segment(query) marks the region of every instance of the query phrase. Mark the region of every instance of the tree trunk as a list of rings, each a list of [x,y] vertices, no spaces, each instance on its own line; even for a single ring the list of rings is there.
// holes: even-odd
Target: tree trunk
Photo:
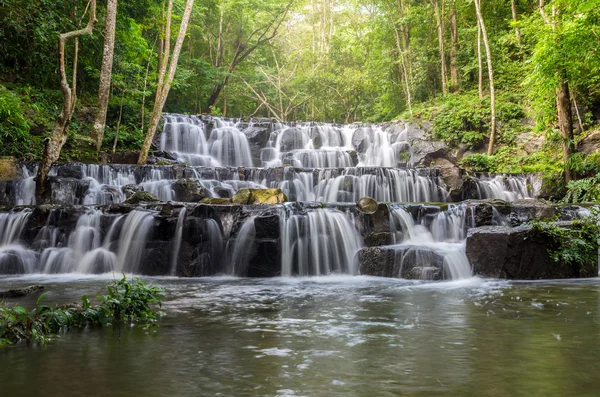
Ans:
[[[557,98],[556,96],[558,119],[559,125],[563,143],[563,156],[565,171],[565,182],[569,182],[572,178],[572,176],[568,165],[569,157],[573,150],[573,123],[570,99],[570,94],[568,82],[562,81],[560,86],[557,90]]]
[[[392,15],[393,15],[392,8],[390,8],[390,17],[391,21],[394,31],[396,44],[399,55],[401,65],[401,69],[403,76],[405,93],[407,97],[407,104],[409,109],[409,113],[412,117],[413,113],[412,106],[412,98],[410,88],[410,83],[408,70],[407,66],[407,62],[405,59],[405,55],[406,47],[408,44],[404,37],[400,35],[404,30],[402,26],[398,29]],[[401,4],[398,4],[401,19],[403,16],[401,9]]]
[[[95,118],[93,127],[95,136],[97,141],[97,154],[99,154],[101,148],[104,135],[110,91],[114,53],[117,7],[118,0],[107,0],[107,8],[103,59],[101,68],[99,89],[98,94],[98,109]]]
[[[181,52],[193,6],[195,0],[187,0],[178,35],[171,59],[168,76],[159,77],[161,82],[157,88],[157,99],[155,102],[148,129],[144,143],[138,159],[138,164],[142,165],[146,163],[149,151],[158,127],[164,106],[174,79],[177,67],[179,56]],[[161,62],[161,71],[166,69],[168,50],[168,42],[165,42],[165,50],[163,58]],[[173,0],[170,0],[167,18],[167,26],[170,28],[172,5]],[[169,39],[169,33],[167,30],[165,38]]]
[[[73,114],[76,103],[77,74],[79,43],[79,37],[86,35],[91,35],[96,22],[96,0],[90,0],[89,7],[89,17],[87,26],[82,29],[60,34],[59,37],[59,62],[60,86],[63,96],[63,107],[51,134],[47,140],[41,162],[36,179],[36,194],[38,202],[42,200],[45,194],[46,184],[49,171],[54,162],[56,162],[60,156],[61,151],[67,139],[67,128]],[[75,39],[75,47],[73,65],[72,83],[69,85],[67,77],[65,61],[66,43],[72,39]]]
[[[438,40],[440,56],[441,64],[441,75],[442,91],[445,96],[448,92],[447,85],[447,72],[445,55],[444,36],[444,26],[443,11],[440,10],[439,0],[433,0],[434,11],[437,27]],[[442,1],[442,9],[444,6],[444,0],[440,0]]]
[[[513,22],[517,23],[518,22],[516,0],[511,0],[511,6],[512,16]],[[520,29],[519,27],[515,27],[515,33],[519,46],[522,46],[521,33]]]
[[[451,39],[452,45],[450,51],[450,71],[451,87],[453,91],[458,90],[459,86],[458,77],[458,71],[456,59],[458,50],[459,49],[458,36],[457,18],[456,11],[456,3],[452,4],[450,17],[451,31]]]
[[[496,135],[496,115],[495,96],[495,92],[491,51],[488,37],[481,9],[481,0],[475,0],[476,12],[480,27],[486,52],[486,57],[488,72],[490,93],[491,111],[491,131],[487,154],[492,155],[494,151],[494,147]]]
[[[482,101],[483,99],[483,64],[481,46],[481,26],[477,18],[477,46],[478,68],[478,88],[479,100]]]

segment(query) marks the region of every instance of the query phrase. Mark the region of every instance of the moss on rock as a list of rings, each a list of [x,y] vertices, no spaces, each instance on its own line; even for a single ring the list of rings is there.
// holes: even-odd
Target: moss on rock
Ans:
[[[238,204],[281,204],[289,200],[281,189],[277,188],[275,189],[241,189],[232,197],[232,202]]]
[[[20,178],[17,161],[14,157],[0,157],[0,181],[4,182],[14,180]]]
[[[232,204],[232,200],[228,198],[204,198],[201,202],[201,203],[206,204],[215,204],[219,205],[228,204]]]
[[[149,192],[144,191],[140,191],[135,193],[124,202],[126,204],[131,204],[136,205],[142,202],[161,202],[160,198]]]

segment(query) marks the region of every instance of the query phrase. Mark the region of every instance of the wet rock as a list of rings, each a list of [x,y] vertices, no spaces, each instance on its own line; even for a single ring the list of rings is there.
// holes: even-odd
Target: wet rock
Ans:
[[[280,236],[280,220],[279,215],[275,212],[269,212],[261,214],[254,219],[255,231],[255,237],[258,239],[278,239]]]
[[[452,201],[456,202],[461,200],[465,182],[466,182],[466,178],[461,168],[455,163],[446,158],[437,158],[433,161],[432,166],[440,169],[441,176]]]
[[[180,179],[171,185],[174,192],[177,201],[186,202],[199,202],[208,197],[209,195],[208,191],[202,187],[197,179]]]
[[[357,206],[361,211],[368,213],[373,213],[377,210],[378,206],[378,205],[377,201],[372,198],[368,197],[363,197],[358,201]]]
[[[126,204],[130,204],[135,205],[139,204],[143,202],[160,202],[161,200],[156,196],[149,192],[141,191],[135,193],[123,203]]]
[[[281,133],[280,144],[280,150],[283,152],[294,150],[303,149],[306,143],[307,139],[302,130],[294,127],[285,130]]]
[[[275,239],[276,240],[261,240],[255,241],[255,249],[252,257],[249,262],[246,277],[277,277],[281,275],[281,263],[279,257],[279,241]]]
[[[7,291],[0,291],[0,299],[6,299],[17,298],[26,296],[43,291],[45,286],[39,285],[33,285],[27,287],[15,289],[11,289]]]
[[[83,169],[81,164],[65,164],[57,166],[57,177],[62,178],[67,178],[82,179],[84,176]]]
[[[392,233],[388,232],[381,232],[379,233],[371,233],[364,237],[365,246],[370,247],[383,246],[391,244],[394,242],[394,237]]]
[[[282,204],[288,200],[286,196],[281,189],[277,188],[275,189],[241,189],[232,197],[232,202],[238,204]]]
[[[441,141],[425,140],[418,140],[412,143],[413,151],[412,163],[417,167],[430,167],[432,162],[437,158],[444,158],[449,152],[447,144]]]
[[[392,248],[386,247],[374,247],[368,248],[361,249],[358,253],[359,270],[360,274],[365,275],[383,277],[394,277],[395,252]]]

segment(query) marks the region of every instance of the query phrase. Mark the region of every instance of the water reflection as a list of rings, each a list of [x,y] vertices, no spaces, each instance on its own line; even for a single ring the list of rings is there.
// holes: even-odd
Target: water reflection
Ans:
[[[600,283],[596,280],[544,283],[511,283],[473,279],[456,282],[425,284],[419,282],[361,277],[311,278],[255,280],[229,278],[185,279],[153,279],[171,291],[161,326],[147,333],[139,329],[78,331],[65,334],[47,348],[21,347],[0,351],[0,383],[6,395],[78,395],[91,391],[96,395],[192,396],[203,395],[247,396],[458,396],[589,396],[597,395],[600,380],[597,376],[600,353]],[[43,277],[43,282],[51,292],[46,299],[60,303],[72,301],[79,295],[101,290],[108,281],[105,277]],[[35,277],[0,279],[0,289],[40,282]]]

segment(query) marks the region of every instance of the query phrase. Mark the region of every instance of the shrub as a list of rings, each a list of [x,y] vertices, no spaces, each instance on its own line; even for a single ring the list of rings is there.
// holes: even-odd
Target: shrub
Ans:
[[[96,326],[120,325],[126,323],[138,323],[148,326],[154,324],[159,314],[155,307],[160,307],[165,294],[163,289],[151,284],[146,284],[142,279],[137,279],[131,282],[124,276],[121,280],[116,280],[107,287],[108,295],[97,295],[100,303],[94,306],[86,295],[82,296],[81,304],[69,305],[62,307],[52,307],[40,304],[45,294],[37,300],[36,307],[30,310],[18,305],[11,307],[0,305],[0,347],[4,347],[21,341],[45,344],[62,329],[83,328],[89,325]]]
[[[567,192],[563,200],[565,202],[571,203],[590,202],[596,202],[600,201],[600,172],[595,176],[590,178],[586,178],[575,181],[570,181],[567,185]]]

